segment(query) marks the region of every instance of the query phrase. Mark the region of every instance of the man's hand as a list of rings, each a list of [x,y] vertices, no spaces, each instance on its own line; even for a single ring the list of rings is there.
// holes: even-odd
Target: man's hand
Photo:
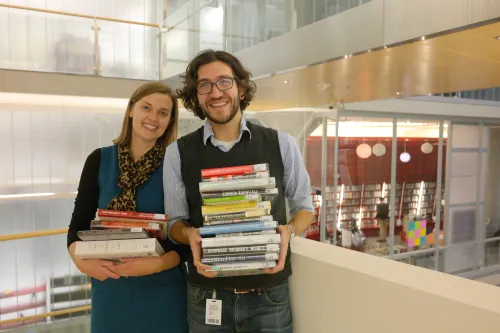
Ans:
[[[274,274],[283,270],[284,268],[287,253],[291,236],[291,228],[286,225],[279,225],[277,229],[278,233],[280,233],[281,237],[280,246],[280,255],[276,266],[272,268],[265,269],[265,272],[269,274]]]
[[[154,274],[159,272],[163,270],[163,263],[161,257],[155,257],[153,258],[124,258],[120,259],[121,263],[115,265],[110,268],[113,272],[120,276],[127,277],[134,277]],[[165,255],[169,255],[173,252],[170,252]],[[177,255],[174,251],[173,254]]]
[[[209,278],[217,277],[218,273],[216,272],[207,272],[207,270],[211,269],[211,266],[206,265],[201,263],[201,237],[197,228],[189,227],[184,227],[183,232],[187,238],[188,238],[192,253],[194,266],[197,268],[197,272],[203,276]]]

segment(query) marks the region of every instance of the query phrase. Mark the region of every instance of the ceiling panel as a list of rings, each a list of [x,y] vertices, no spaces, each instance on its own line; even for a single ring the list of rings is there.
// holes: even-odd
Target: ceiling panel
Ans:
[[[468,90],[480,89],[500,86],[500,41],[494,37],[500,36],[500,22],[487,25],[375,51],[352,56],[256,80],[258,88],[255,101],[251,105],[252,110],[267,110],[300,107],[319,107],[342,101],[353,102],[414,96]]]

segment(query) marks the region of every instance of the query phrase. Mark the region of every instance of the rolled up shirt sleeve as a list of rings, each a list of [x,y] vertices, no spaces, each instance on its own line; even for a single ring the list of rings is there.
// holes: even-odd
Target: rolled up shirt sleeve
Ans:
[[[170,236],[170,230],[174,224],[180,221],[187,221],[189,217],[189,211],[186,199],[185,185],[182,179],[181,172],[181,165],[179,152],[177,142],[174,142],[167,147],[164,159],[163,181],[164,189],[165,212],[168,216],[168,228],[169,238],[174,242],[175,242]]]
[[[284,177],[283,181],[285,189],[285,196],[288,200],[290,212],[291,216],[298,210],[303,210],[313,212],[312,196],[311,192],[310,179],[295,139],[289,133],[283,133],[278,131],[279,144],[284,168]]]

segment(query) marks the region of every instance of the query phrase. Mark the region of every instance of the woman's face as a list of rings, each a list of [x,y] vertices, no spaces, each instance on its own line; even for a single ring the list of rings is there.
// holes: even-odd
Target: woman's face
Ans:
[[[132,139],[134,140],[138,139],[150,142],[154,142],[164,134],[171,120],[173,104],[170,96],[159,93],[154,93],[143,98],[136,102],[129,115],[132,119]]]

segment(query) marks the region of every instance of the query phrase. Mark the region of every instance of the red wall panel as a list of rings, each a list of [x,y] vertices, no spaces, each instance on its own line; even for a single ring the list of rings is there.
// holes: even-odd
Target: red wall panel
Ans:
[[[367,138],[369,139],[342,137],[339,141],[339,166],[338,171],[340,176],[339,183],[345,185],[390,183],[392,144],[392,139]],[[438,139],[416,138],[397,138],[397,150],[398,156],[396,174],[396,183],[409,182],[437,182]],[[310,176],[312,186],[321,187],[321,137],[308,137],[307,142],[307,159],[306,166]],[[363,142],[373,147],[376,143],[380,142],[385,145],[386,149],[385,155],[378,157],[372,154],[368,159],[359,158],[356,153],[356,147]],[[328,150],[327,157],[327,186],[333,186],[334,180],[334,168],[335,162],[334,158],[335,138],[329,137],[327,143]],[[421,145],[426,141],[433,144],[434,150],[429,154],[424,154],[421,150]],[[399,156],[405,149],[406,140],[406,151],[411,155],[411,159],[408,163],[404,163],[399,160]],[[443,176],[445,171],[446,144],[445,138],[443,149]]]

